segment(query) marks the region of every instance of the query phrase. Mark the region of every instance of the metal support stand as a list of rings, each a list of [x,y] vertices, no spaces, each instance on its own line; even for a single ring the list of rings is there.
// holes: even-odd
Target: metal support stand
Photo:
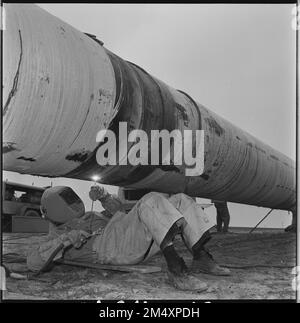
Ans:
[[[253,228],[249,231],[249,235],[250,234],[264,221],[269,215],[273,210],[272,208],[261,221]]]

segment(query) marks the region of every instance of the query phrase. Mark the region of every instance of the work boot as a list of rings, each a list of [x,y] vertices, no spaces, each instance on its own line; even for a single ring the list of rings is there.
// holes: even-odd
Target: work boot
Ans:
[[[203,249],[198,251],[197,256],[194,256],[193,262],[191,267],[191,271],[194,273],[204,273],[219,276],[230,276],[230,270],[226,268],[223,268],[216,263],[212,256],[207,250]]]
[[[174,248],[173,243],[162,250],[164,255],[167,262],[167,275],[170,283],[176,288],[181,290],[202,291],[207,290],[207,285],[194,276],[190,275],[187,267],[184,261],[184,259],[179,256]]]
[[[200,292],[204,291],[208,289],[208,285],[202,281],[198,278],[192,275],[185,272],[178,274],[174,273],[167,269],[167,273],[169,281],[175,288],[184,291],[196,291]]]

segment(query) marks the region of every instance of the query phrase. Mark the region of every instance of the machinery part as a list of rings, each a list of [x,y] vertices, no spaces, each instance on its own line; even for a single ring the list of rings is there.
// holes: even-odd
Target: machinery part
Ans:
[[[135,64],[125,61],[105,48],[93,37],[86,35],[34,5],[5,4],[6,24],[3,34],[4,61],[3,120],[3,163],[4,169],[26,174],[54,177],[59,176],[89,180],[95,175],[99,176],[101,183],[136,189],[147,189],[171,194],[183,192],[193,197],[201,197],[279,209],[289,210],[296,204],[295,181],[295,163],[289,158],[209,110],[182,91],[175,90],[152,76]],[[204,130],[204,171],[200,176],[190,177],[185,176],[186,165],[161,165],[155,166],[133,165],[99,166],[96,159],[97,148],[101,145],[95,140],[99,130],[110,129],[117,133],[119,122],[127,122],[129,130],[142,129],[148,134],[153,130]],[[132,144],[126,149],[117,144],[120,156],[125,159]]]
[[[40,215],[38,211],[30,209],[29,209],[25,212],[24,216],[35,217],[40,217]]]

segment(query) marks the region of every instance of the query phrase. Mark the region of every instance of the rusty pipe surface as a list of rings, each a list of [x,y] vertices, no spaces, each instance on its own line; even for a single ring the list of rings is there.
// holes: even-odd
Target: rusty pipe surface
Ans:
[[[286,210],[290,209],[296,204],[295,183],[295,163],[289,158],[214,113],[183,92],[172,88],[157,79],[135,64],[125,61],[105,48],[97,39],[79,31],[34,5],[5,4],[6,24],[3,34],[3,61],[4,65],[3,86],[3,165],[5,170],[27,174],[54,177],[65,177],[90,180],[94,174],[99,175],[101,183],[139,189],[143,188],[170,193],[183,192],[191,196],[209,198]],[[100,144],[95,141],[99,129],[110,129],[117,132],[120,121],[128,122],[129,130],[142,129],[148,133],[152,130],[199,129],[204,130],[204,172],[198,177],[185,177],[185,165],[133,166],[129,165],[101,166],[96,162],[96,151]]]

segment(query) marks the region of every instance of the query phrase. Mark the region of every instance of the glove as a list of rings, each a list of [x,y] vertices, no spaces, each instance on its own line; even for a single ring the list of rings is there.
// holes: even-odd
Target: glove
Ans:
[[[72,245],[76,248],[80,248],[87,240],[91,235],[89,233],[82,230],[70,230],[72,231],[68,232],[63,240],[63,243],[65,247]]]
[[[108,193],[104,188],[96,185],[93,186],[92,186],[89,193],[89,197],[94,201],[101,199],[101,198],[106,196]]]

